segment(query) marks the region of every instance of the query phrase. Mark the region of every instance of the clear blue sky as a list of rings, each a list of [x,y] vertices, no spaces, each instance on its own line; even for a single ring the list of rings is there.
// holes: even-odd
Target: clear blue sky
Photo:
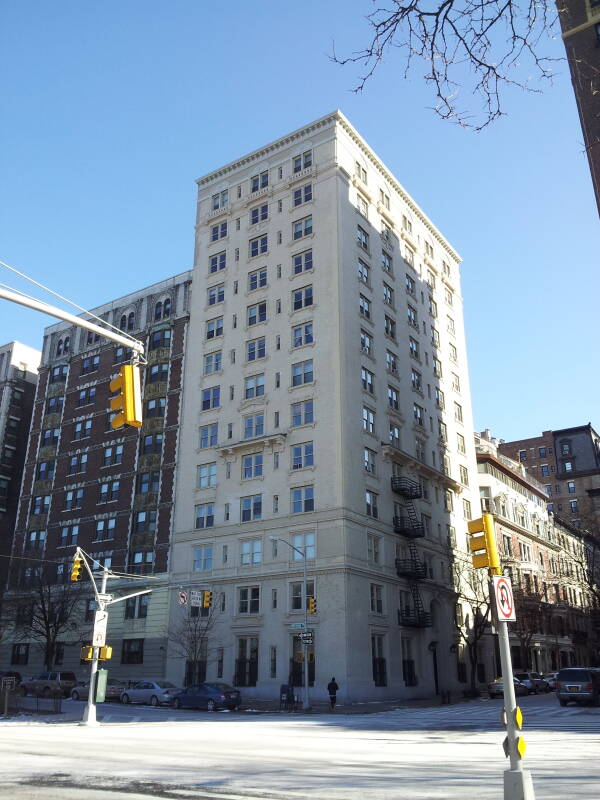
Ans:
[[[0,257],[88,308],[192,267],[196,177],[339,107],[463,256],[462,274],[475,424],[508,439],[590,421],[599,426],[600,372],[598,368],[599,223],[566,63],[542,96],[511,91],[505,99],[509,115],[489,130],[474,134],[441,121],[427,107],[433,100],[416,74],[409,83],[400,78],[398,55],[393,52],[362,95],[351,93],[358,69],[334,65],[328,58],[333,38],[339,51],[348,51],[364,41],[370,0],[308,0],[301,4],[275,0],[211,3],[200,0],[86,0],[6,0],[0,6],[0,94],[4,117],[0,132]],[[38,348],[48,318],[0,300],[0,343],[16,339]],[[2,269],[1,281],[24,288]],[[559,36],[549,50],[564,56]]]

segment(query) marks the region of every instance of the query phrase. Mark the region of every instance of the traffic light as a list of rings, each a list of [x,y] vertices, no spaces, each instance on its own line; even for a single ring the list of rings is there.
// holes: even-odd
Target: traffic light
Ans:
[[[206,608],[211,608],[212,604],[212,591],[206,590],[204,591],[203,592],[203,607]]]
[[[313,615],[317,613],[317,605],[315,597],[310,596],[309,598],[308,596],[308,613],[312,615]]]
[[[78,555],[73,558],[73,562],[70,575],[70,580],[74,582],[81,580],[81,573],[83,565],[83,559]]]
[[[113,647],[105,645],[99,648],[99,657],[98,655],[99,660],[108,660],[112,658],[112,653]]]
[[[80,656],[80,661],[89,661],[93,660],[93,647],[85,645],[81,647]]]
[[[141,427],[142,421],[142,411],[139,366],[133,365],[123,365],[118,376],[110,381],[110,392],[118,392],[117,396],[110,399],[110,410],[120,412],[112,419],[111,426],[114,429],[127,425],[135,427]]]
[[[470,534],[468,542],[472,555],[473,568],[489,568],[492,574],[502,575],[496,541],[494,523],[494,518],[492,514],[484,513],[481,518],[474,520],[468,522],[468,533]]]

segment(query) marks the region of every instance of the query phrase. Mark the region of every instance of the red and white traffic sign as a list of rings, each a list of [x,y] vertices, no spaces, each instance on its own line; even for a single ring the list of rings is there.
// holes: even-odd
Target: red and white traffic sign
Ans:
[[[188,600],[187,595],[187,593],[183,591],[179,591],[178,596],[179,604],[184,605],[186,605]]]
[[[493,576],[494,590],[496,602],[496,607],[499,621],[516,621],[516,617],[512,587],[510,579],[504,576]]]

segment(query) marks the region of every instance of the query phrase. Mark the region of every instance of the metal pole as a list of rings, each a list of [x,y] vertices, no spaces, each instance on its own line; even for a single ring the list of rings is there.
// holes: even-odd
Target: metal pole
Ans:
[[[96,677],[98,666],[99,647],[93,646],[93,656],[91,664],[89,686],[87,705],[80,725],[89,726],[95,726],[99,724],[96,718],[95,689]],[[106,595],[108,571],[104,566],[102,574],[101,588],[100,595]],[[94,641],[95,627],[94,628],[92,640]]]
[[[303,572],[304,594],[304,601],[305,623],[304,631],[305,635],[303,645],[304,643],[304,699],[303,706],[304,710],[310,710],[309,693],[308,655],[308,644],[306,636],[308,632],[308,606],[307,583],[307,546],[305,543],[303,550]]]
[[[103,327],[44,302],[31,298],[0,288],[0,299],[5,299],[76,325],[129,348],[140,355],[144,356],[144,344],[130,337],[114,332],[110,329]]]

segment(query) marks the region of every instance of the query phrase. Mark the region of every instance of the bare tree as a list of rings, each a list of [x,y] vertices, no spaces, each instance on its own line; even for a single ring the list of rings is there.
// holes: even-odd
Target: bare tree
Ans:
[[[487,571],[474,569],[471,565],[470,561],[457,559],[454,564],[455,587],[458,595],[457,600],[462,609],[463,616],[462,625],[458,619],[458,630],[460,641],[465,646],[469,661],[469,675],[470,693],[474,695],[478,693],[477,686],[478,669],[482,653],[482,641],[491,631],[491,605],[489,592]]]
[[[16,641],[33,641],[43,653],[46,670],[52,670],[56,661],[59,643],[63,642],[65,634],[70,634],[75,642],[80,640],[79,631],[80,616],[77,612],[82,599],[81,583],[66,583],[62,584],[50,583],[42,573],[34,579],[26,594],[18,592],[5,600],[5,607],[13,624],[12,633]]]
[[[403,77],[407,78],[417,60],[423,66],[423,77],[435,96],[435,112],[444,119],[479,131],[502,115],[501,93],[506,86],[514,86],[529,91],[541,91],[531,84],[531,74],[540,81],[552,78],[551,63],[558,60],[544,54],[544,40],[550,39],[557,27],[557,9],[551,0],[425,0],[389,0],[386,7],[378,7],[366,17],[369,27],[370,40],[364,48],[342,58],[333,51],[332,59],[338,64],[359,63],[364,68],[354,91],[361,91],[389,52],[396,47],[403,53]],[[469,96],[476,97],[477,115],[469,111]]]
[[[519,639],[520,660],[521,668],[525,670],[532,668],[530,652],[531,645],[536,635],[540,634],[545,615],[546,605],[541,594],[534,592],[526,592],[521,588],[515,587],[513,591],[515,606],[516,620],[511,626],[511,632]]]
[[[186,605],[176,611],[177,615],[169,627],[167,633],[170,651],[175,655],[184,659],[186,663],[185,684],[190,685],[205,681],[206,667],[209,658],[208,641],[208,635],[215,622],[216,612],[214,604],[208,609]]]

